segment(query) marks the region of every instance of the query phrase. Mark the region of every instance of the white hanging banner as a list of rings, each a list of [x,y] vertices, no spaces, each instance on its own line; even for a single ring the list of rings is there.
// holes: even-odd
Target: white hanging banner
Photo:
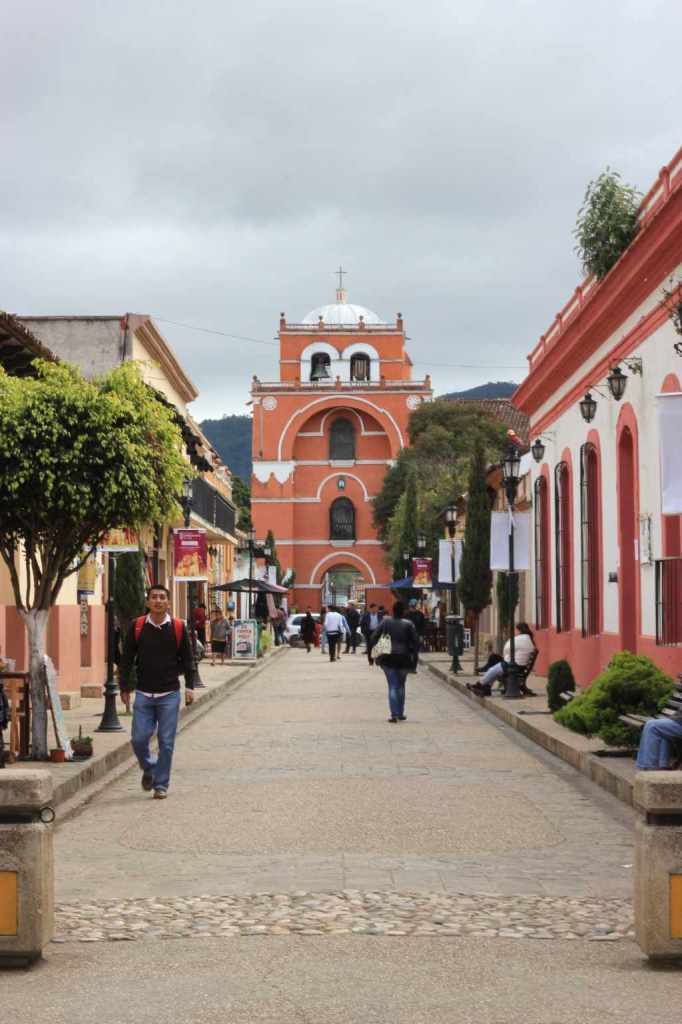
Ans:
[[[665,515],[676,515],[682,512],[682,393],[675,392],[656,395],[656,402],[659,432],[661,488],[661,512]]]
[[[438,583],[453,583],[459,578],[462,549],[462,541],[454,541],[454,581],[453,578],[453,541],[443,539],[439,541],[438,578]]]
[[[491,570],[509,571],[509,537],[512,517],[509,512],[492,512],[491,517],[490,565]],[[524,571],[530,569],[530,546],[531,512],[515,512],[513,516],[514,532],[514,571]]]

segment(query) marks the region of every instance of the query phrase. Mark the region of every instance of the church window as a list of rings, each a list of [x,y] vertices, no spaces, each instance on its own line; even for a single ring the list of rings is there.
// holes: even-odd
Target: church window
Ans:
[[[311,364],[310,381],[331,380],[330,365],[330,356],[326,353],[316,353],[312,355]]]
[[[330,508],[330,538],[333,540],[355,540],[355,510],[352,502],[346,497],[335,499]]]
[[[355,457],[355,432],[352,424],[347,418],[339,418],[334,421],[331,427],[330,436],[330,460],[353,460]]]
[[[350,366],[350,377],[352,381],[370,381],[370,357],[364,353],[357,353],[351,357]]]

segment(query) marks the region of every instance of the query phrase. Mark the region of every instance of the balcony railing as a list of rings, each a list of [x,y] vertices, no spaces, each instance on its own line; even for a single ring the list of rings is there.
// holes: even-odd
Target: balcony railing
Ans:
[[[299,391],[303,392],[313,390],[317,391],[323,388],[327,388],[331,391],[336,391],[340,389],[344,391],[362,391],[385,390],[408,391],[431,390],[431,382],[429,377],[423,380],[408,380],[358,381],[340,381],[338,386],[334,380],[326,384],[322,384],[318,381],[267,381],[253,380],[252,385],[252,393],[262,392],[293,391]]]
[[[201,477],[193,479],[192,511],[215,528],[230,534],[234,534],[235,526],[235,511],[225,498]]]
[[[682,556],[657,559],[655,563],[656,579],[656,644],[663,646],[682,646]]]

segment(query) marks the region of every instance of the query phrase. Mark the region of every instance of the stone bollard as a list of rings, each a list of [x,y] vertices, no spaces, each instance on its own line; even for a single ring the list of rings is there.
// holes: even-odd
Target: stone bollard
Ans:
[[[40,957],[43,948],[52,938],[54,922],[53,810],[50,806],[53,792],[53,779],[47,770],[11,769],[0,773],[0,965],[25,965]]]
[[[652,959],[682,959],[682,773],[666,771],[638,772],[635,779],[634,796],[635,807],[643,814],[637,823],[636,838],[634,888],[635,925],[637,942],[646,956]]]

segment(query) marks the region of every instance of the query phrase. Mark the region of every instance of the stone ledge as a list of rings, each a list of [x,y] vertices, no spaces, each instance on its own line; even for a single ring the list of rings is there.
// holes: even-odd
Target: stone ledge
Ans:
[[[80,688],[80,696],[84,699],[101,698],[103,694],[103,684],[82,684]]]
[[[518,713],[526,710],[530,704],[528,700],[505,702],[499,698],[479,697],[468,689],[464,680],[424,658],[423,662],[436,677],[550,753],[556,756],[589,778],[598,785],[626,804],[634,807],[634,763],[625,759],[596,757],[594,751],[603,744],[571,732],[555,723],[552,717],[537,714],[532,716]],[[473,675],[468,677],[471,683],[479,678]],[[550,726],[543,729],[543,724]]]

